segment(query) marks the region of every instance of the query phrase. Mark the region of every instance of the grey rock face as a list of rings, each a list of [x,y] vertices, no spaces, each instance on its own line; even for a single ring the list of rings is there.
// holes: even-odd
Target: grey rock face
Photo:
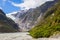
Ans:
[[[44,15],[44,14],[48,9],[49,8],[54,5],[57,1],[47,1],[47,2],[36,8],[27,10],[26,12],[26,10],[22,10],[22,11],[15,13],[17,14],[11,14],[16,18],[15,21],[19,26],[22,31],[26,31],[30,30],[33,26],[37,24],[38,20],[42,20],[41,19]]]

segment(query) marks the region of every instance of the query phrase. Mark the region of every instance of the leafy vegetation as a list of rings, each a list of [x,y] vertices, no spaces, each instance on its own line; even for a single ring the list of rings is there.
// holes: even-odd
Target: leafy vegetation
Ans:
[[[35,38],[45,37],[49,37],[54,34],[54,33],[58,31],[59,33],[60,31],[60,2],[57,3],[52,7],[47,10],[42,21],[39,23],[41,24],[39,24],[33,28],[29,31],[30,35]]]

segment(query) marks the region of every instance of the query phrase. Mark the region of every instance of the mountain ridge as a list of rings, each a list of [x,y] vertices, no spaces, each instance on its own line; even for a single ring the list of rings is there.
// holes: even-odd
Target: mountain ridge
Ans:
[[[5,13],[0,9],[0,32],[4,33],[5,32],[18,32],[18,27],[16,23],[12,20],[10,18],[6,17]]]

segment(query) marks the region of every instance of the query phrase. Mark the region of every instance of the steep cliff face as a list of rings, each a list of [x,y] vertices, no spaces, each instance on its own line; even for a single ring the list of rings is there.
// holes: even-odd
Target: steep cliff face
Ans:
[[[56,2],[54,6],[51,7],[44,13],[43,20],[33,28],[30,30],[30,35],[35,38],[44,37],[49,37],[53,35],[57,35],[55,34],[60,33],[60,1],[58,2]]]
[[[24,30],[22,31],[27,31],[31,29],[32,27],[33,26],[39,22],[44,15],[44,14],[50,7],[54,6],[54,4],[58,1],[56,0],[52,1],[48,1],[40,6],[41,7],[33,8],[35,9],[23,10],[22,11],[15,13],[17,14],[10,14],[15,17],[15,20],[14,21],[19,25],[20,29]]]
[[[17,32],[18,31],[18,27],[16,23],[12,20],[11,19],[6,17],[5,13],[0,9],[0,32]]]

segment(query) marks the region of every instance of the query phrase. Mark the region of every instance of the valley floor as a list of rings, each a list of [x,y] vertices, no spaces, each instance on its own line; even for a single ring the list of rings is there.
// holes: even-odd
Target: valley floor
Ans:
[[[26,32],[19,32],[15,33],[0,33],[0,40],[60,40],[60,38],[47,38],[49,39],[43,38],[35,39],[33,38],[29,35],[28,34],[30,33]]]

